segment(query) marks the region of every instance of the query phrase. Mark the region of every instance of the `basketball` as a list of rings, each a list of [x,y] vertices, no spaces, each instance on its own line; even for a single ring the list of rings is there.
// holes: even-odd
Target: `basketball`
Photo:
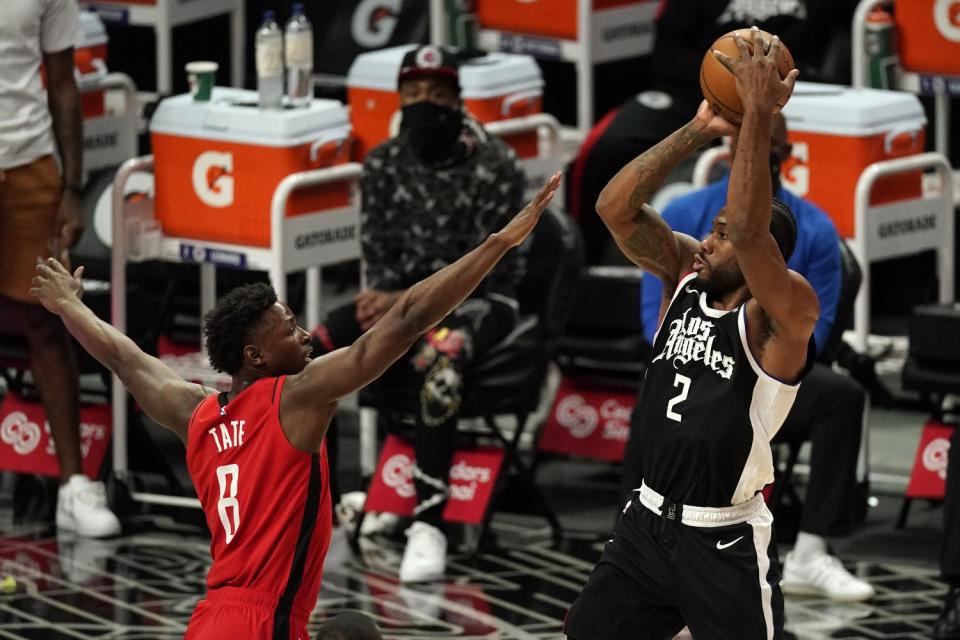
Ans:
[[[745,40],[749,49],[753,52],[751,29],[739,29],[728,33],[717,39],[706,52],[702,61],[700,71],[700,85],[704,97],[717,113],[729,121],[735,123],[742,122],[743,106],[737,91],[735,76],[712,54],[715,49],[734,59],[738,59],[740,54],[734,37],[737,33]],[[777,62],[780,78],[784,79],[795,66],[792,56],[782,40]],[[773,35],[765,31],[761,30],[765,50],[769,47]],[[790,95],[786,95],[773,111],[777,112],[784,107]]]

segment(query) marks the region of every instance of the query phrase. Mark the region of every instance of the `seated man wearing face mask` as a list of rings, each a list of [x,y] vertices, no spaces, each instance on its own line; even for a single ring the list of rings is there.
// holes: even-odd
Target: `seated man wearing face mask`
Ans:
[[[367,287],[349,305],[333,310],[314,332],[315,354],[349,345],[389,310],[408,286],[451,263],[506,222],[521,207],[525,182],[523,171],[511,147],[491,136],[462,108],[456,58],[446,50],[426,45],[405,54],[397,81],[402,114],[399,135],[372,150],[365,159],[362,181],[361,240]],[[421,339],[394,367],[403,367],[417,410],[414,438],[417,505],[400,570],[400,581],[415,582],[439,578],[444,574],[447,542],[441,516],[448,496],[447,481],[454,448],[464,366],[475,356],[498,343],[513,329],[518,309],[514,284],[523,268],[519,252],[509,253],[470,298]]]

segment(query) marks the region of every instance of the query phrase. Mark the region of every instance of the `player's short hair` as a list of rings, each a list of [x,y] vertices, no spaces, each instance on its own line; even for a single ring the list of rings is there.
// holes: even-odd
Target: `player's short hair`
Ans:
[[[373,620],[367,616],[357,612],[346,612],[335,617],[323,625],[314,640],[382,640],[382,636]]]
[[[243,348],[249,341],[252,333],[260,324],[266,311],[276,303],[278,298],[273,288],[265,283],[255,283],[235,288],[219,300],[213,309],[206,314],[203,321],[203,331],[210,364],[215,370],[231,375],[239,371],[243,363]]]
[[[795,217],[788,205],[775,197],[772,201],[772,212],[770,226],[770,232],[778,246],[785,262],[789,260],[796,246],[797,234],[797,225]]]

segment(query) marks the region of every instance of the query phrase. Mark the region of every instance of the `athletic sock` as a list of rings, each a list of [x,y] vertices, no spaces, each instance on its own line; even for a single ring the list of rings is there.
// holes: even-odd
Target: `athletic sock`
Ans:
[[[793,551],[793,555],[799,562],[804,563],[808,562],[821,555],[826,555],[828,552],[827,542],[822,536],[798,531],[796,542]]]

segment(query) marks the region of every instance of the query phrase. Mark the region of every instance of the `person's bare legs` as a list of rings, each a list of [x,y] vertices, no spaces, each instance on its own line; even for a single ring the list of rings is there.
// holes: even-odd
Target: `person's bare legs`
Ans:
[[[60,471],[61,484],[66,483],[72,475],[82,473],[79,431],[79,375],[74,352],[66,331],[60,319],[46,311],[42,306],[19,303],[18,310],[29,349],[31,369],[36,387],[39,392],[55,445]]]

